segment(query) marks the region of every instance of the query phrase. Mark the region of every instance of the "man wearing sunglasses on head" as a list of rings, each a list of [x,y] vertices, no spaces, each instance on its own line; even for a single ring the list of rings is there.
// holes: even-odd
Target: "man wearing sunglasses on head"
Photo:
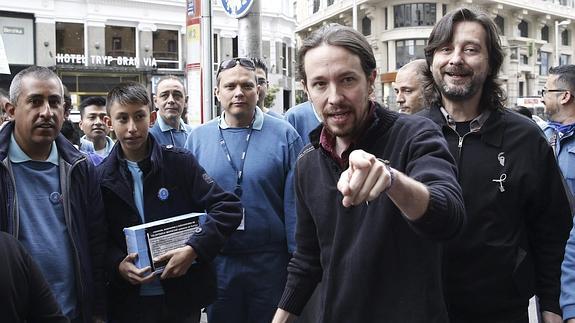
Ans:
[[[287,274],[286,268],[290,255],[295,249],[295,201],[293,183],[293,173],[297,156],[303,145],[298,133],[286,122],[265,114],[257,105],[259,88],[256,75],[256,67],[253,61],[247,58],[236,58],[221,62],[217,73],[215,93],[221,106],[221,116],[193,130],[188,137],[185,147],[194,153],[200,163],[213,178],[226,190],[232,191],[241,198],[243,206],[243,222],[215,260],[218,279],[218,293],[216,301],[208,310],[209,323],[230,322],[270,322],[285,285]]]

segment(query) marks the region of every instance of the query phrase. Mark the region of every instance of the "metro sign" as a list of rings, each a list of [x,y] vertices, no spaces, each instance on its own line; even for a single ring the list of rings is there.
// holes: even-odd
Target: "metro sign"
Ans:
[[[228,16],[238,19],[248,14],[251,7],[254,1],[255,0],[219,0]]]

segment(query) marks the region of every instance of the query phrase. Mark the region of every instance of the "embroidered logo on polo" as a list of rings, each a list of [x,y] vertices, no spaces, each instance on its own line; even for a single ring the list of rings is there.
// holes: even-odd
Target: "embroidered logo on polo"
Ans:
[[[158,194],[158,198],[162,201],[166,201],[169,197],[169,192],[165,187],[164,189],[163,187],[159,189]]]
[[[507,179],[507,176],[503,169],[502,172],[499,178],[493,179],[492,178],[492,182],[494,182],[498,184],[498,188],[501,193],[505,192],[505,189],[504,184]],[[504,167],[505,165],[505,154],[504,152],[500,152],[497,156],[498,161],[501,166]]]
[[[62,200],[62,195],[58,192],[52,192],[51,194],[50,192],[49,198],[50,202],[55,205],[60,203]]]

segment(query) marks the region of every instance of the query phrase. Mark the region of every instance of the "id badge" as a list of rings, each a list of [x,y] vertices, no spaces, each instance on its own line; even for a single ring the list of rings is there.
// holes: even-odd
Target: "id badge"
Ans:
[[[245,208],[242,208],[242,219],[240,224],[237,228],[237,230],[241,230],[241,231],[245,230]]]

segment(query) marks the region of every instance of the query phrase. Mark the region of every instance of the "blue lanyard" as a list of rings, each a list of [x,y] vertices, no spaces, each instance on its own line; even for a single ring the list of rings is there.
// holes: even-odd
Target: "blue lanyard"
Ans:
[[[245,146],[243,151],[241,155],[240,164],[239,170],[235,165],[232,159],[230,154],[222,132],[221,127],[218,127],[220,136],[220,144],[226,156],[228,161],[233,169],[236,173],[237,177],[236,185],[234,191],[235,194],[239,197],[241,197],[243,191],[242,190],[241,185],[243,177],[243,172],[245,161],[247,155],[247,151],[251,137],[253,129],[253,120],[250,126],[249,131],[246,137],[245,142]]]

